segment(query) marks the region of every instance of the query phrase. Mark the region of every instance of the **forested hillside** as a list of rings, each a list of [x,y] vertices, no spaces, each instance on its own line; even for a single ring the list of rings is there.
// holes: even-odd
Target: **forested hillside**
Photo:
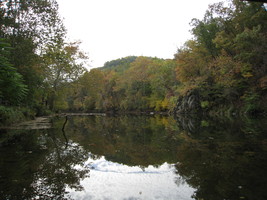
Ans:
[[[76,100],[73,108],[84,110],[113,111],[176,111],[179,98],[185,112],[194,112],[184,99],[190,99],[191,94],[197,96],[198,111],[216,114],[249,113],[254,114],[266,111],[266,102],[267,76],[266,72],[267,58],[267,13],[262,3],[251,3],[239,1],[233,1],[211,5],[202,19],[192,19],[191,24],[191,31],[194,37],[177,50],[174,59],[168,60],[144,57],[129,57],[107,62],[103,68],[92,70],[86,73],[80,80],[82,95]]]
[[[202,20],[194,19],[191,22],[194,39],[186,42],[184,47],[180,48],[175,56],[177,66],[176,70],[177,78],[182,84],[182,89],[179,94],[184,95],[188,92],[194,90],[199,92],[202,108],[211,109],[217,112],[220,110],[232,110],[232,112],[241,111],[244,113],[254,113],[261,112],[266,109],[266,102],[267,76],[266,72],[267,66],[267,13],[262,3],[251,3],[233,0],[230,4],[225,7],[223,3],[214,4],[210,6]]]
[[[0,2],[0,65],[0,121],[15,121],[24,116],[30,117],[57,112],[75,111],[86,112],[93,111],[97,112],[118,111],[122,112],[137,111],[177,111],[177,101],[184,105],[191,103],[183,101],[194,94],[200,111],[208,113],[260,113],[267,110],[267,16],[267,12],[262,3],[250,3],[236,0],[210,5],[203,19],[193,19],[191,22],[193,38],[185,42],[184,46],[179,48],[173,59],[166,60],[157,58],[131,56],[107,62],[102,68],[86,70],[86,55],[80,51],[78,42],[67,43],[65,39],[66,31],[63,23],[58,14],[58,6],[56,0],[40,0],[24,1],[6,0]],[[191,112],[189,105],[185,112]]]

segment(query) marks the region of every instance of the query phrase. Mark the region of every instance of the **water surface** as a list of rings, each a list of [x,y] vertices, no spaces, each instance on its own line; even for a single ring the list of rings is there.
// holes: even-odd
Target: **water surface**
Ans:
[[[60,117],[50,119],[50,126],[37,126],[32,130],[24,126],[16,130],[1,130],[0,141],[0,199],[179,199],[183,200],[196,199],[218,200],[229,199],[251,199],[263,200],[267,199],[265,188],[267,184],[267,152],[266,119],[250,119],[236,120],[226,119],[214,120],[199,118],[179,118],[155,116],[70,116],[68,118]]]

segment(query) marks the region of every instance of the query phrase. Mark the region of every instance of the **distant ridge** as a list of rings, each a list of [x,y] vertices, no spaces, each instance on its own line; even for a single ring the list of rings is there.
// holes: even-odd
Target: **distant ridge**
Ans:
[[[129,57],[120,58],[115,60],[109,61],[104,64],[104,66],[99,68],[101,70],[113,70],[117,72],[122,72],[126,70],[131,66],[129,65],[137,59],[137,56],[127,56]]]

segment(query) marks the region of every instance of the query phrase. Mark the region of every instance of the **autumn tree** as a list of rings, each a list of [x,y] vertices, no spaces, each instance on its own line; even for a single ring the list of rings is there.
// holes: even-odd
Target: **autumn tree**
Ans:
[[[79,79],[81,86],[79,96],[82,106],[84,110],[90,111],[101,108],[99,105],[102,100],[102,96],[104,91],[104,76],[103,72],[97,69],[93,69],[88,72],[84,73],[84,75]]]
[[[79,48],[79,42],[73,42],[75,43],[63,44],[59,44],[55,46],[47,46],[46,53],[42,56],[43,60],[43,69],[44,67],[46,76],[44,80],[48,87],[47,90],[50,91],[48,95],[48,100],[50,109],[54,110],[54,105],[56,98],[59,93],[59,89],[67,83],[75,82],[86,70],[84,66],[83,60],[87,59],[87,57]]]
[[[233,0],[226,7],[224,3],[214,4],[210,6],[202,20],[194,19],[191,24],[194,37],[192,41],[187,41],[184,47],[180,48],[175,56],[177,67],[176,71],[178,80],[183,84],[179,91],[181,95],[185,95],[187,91],[191,91],[196,89],[200,92],[201,98],[205,107],[216,108],[224,106],[237,108],[244,107],[246,112],[249,110],[257,110],[256,106],[260,100],[259,96],[265,97],[266,93],[266,88],[265,84],[266,76],[266,64],[264,56],[266,53],[266,20],[267,15],[262,3],[251,3]],[[245,109],[249,107],[253,109]]]

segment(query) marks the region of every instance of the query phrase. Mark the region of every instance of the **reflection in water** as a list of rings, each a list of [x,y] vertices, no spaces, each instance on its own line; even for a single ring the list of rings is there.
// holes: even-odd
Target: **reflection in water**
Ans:
[[[165,163],[158,167],[150,166],[143,168],[136,166],[129,166],[109,161],[102,157],[98,159],[89,158],[86,163],[91,169],[89,179],[84,179],[81,183],[84,187],[86,192],[83,191],[79,192],[70,190],[70,195],[75,199],[146,199],[173,199],[190,200],[194,190],[185,183],[180,183],[178,188],[174,181],[177,176],[174,172],[176,168],[172,165]]]
[[[245,119],[245,121],[234,121],[226,123],[222,120],[218,121],[201,121],[198,131],[186,131],[180,133],[180,137],[184,137],[185,142],[177,148],[177,154],[179,158],[179,162],[176,166],[178,174],[184,178],[188,184],[197,189],[193,197],[196,199],[205,199],[220,200],[225,199],[234,200],[239,199],[254,200],[252,199],[262,200],[267,199],[266,191],[267,179],[267,139],[266,135],[267,125],[266,120],[253,120]]]
[[[11,133],[15,134],[12,138],[6,138],[3,143],[0,151],[1,157],[1,165],[0,169],[1,173],[1,188],[0,199],[66,199],[66,186],[79,190],[83,190],[79,182],[86,177],[90,169],[76,169],[74,166],[78,164],[83,164],[87,157],[87,152],[74,143],[71,143],[66,147],[65,142],[59,132],[50,129],[49,132],[43,130],[39,132],[33,131]]]
[[[125,116],[116,117],[92,116],[70,116],[66,118],[53,118],[53,128],[42,130],[10,130],[0,135],[0,199],[123,199],[194,199],[217,200],[230,199],[263,200],[267,199],[265,188],[267,184],[267,151],[266,120],[262,119],[253,120],[247,119],[234,121],[222,119],[216,121],[208,119],[179,117],[175,119],[171,117]]]

